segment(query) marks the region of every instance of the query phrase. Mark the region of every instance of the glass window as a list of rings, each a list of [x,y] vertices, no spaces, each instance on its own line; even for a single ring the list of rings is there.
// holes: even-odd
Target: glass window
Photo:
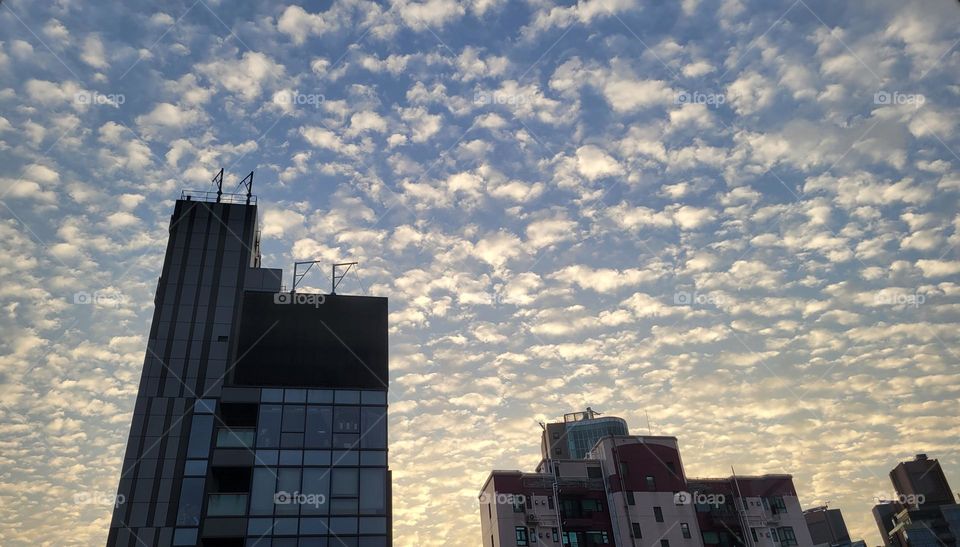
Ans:
[[[382,517],[365,517],[359,519],[359,533],[364,534],[386,534],[386,518]]]
[[[204,478],[185,478],[182,482],[176,524],[179,526],[197,526],[199,525],[204,486]]]
[[[200,399],[196,401],[194,412],[196,414],[213,414],[215,410],[216,403],[216,399]]]
[[[308,503],[304,504],[301,509],[301,514],[326,514],[328,505],[327,501],[329,494],[330,473],[328,469],[307,468],[303,470],[303,483],[301,491]]]
[[[303,447],[304,433],[285,432],[281,434],[281,440],[280,444],[281,448],[299,449]]]
[[[371,390],[361,391],[361,402],[365,405],[369,404],[374,405],[385,405],[387,401],[387,394],[385,391]]]
[[[268,389],[262,389],[261,394],[261,402],[282,402],[283,398],[283,389],[276,389],[270,388]]]
[[[685,523],[681,523],[681,527],[682,537],[687,539],[691,538],[691,534],[689,526],[689,524]]]
[[[656,489],[656,481],[654,476],[648,475],[647,475],[645,479],[646,481],[647,489],[651,491],[655,491]]]
[[[330,517],[330,532],[337,535],[352,534],[357,534],[358,520],[356,517]]]
[[[317,406],[308,406],[306,413],[306,425],[305,446],[308,448],[328,448],[331,446],[332,436],[333,407]]]
[[[341,466],[355,466],[359,464],[359,452],[355,450],[349,450],[347,451],[333,451],[332,458],[332,465]]]
[[[194,415],[192,421],[187,452],[187,458],[206,458],[209,454],[209,450],[211,442],[213,429],[213,416],[209,415]]]
[[[365,514],[383,514],[385,510],[386,486],[386,478],[385,469],[360,469],[360,513]]]
[[[360,433],[360,407],[350,406],[348,407],[335,407],[334,421],[333,428],[334,433]]]
[[[662,510],[662,508],[658,506],[654,506],[653,509],[656,522],[664,522]]]
[[[256,450],[255,457],[256,465],[262,466],[271,465],[278,465],[278,450]]]
[[[669,547],[669,540],[663,539],[661,539],[660,542],[661,547]]]
[[[355,498],[333,498],[330,503],[330,514],[347,515],[356,515],[358,512],[358,500]]]
[[[186,529],[175,529],[173,540],[173,545],[178,546],[192,546],[196,544],[198,531],[196,528],[190,528]]]
[[[333,447],[338,448],[349,449],[356,448],[359,443],[359,434],[352,434],[338,433],[333,435]]]
[[[248,535],[257,535],[257,536],[269,534],[273,525],[273,518],[251,518],[248,522]]]
[[[516,544],[518,546],[528,546],[528,534],[526,526],[515,526]]]
[[[378,466],[386,466],[386,452],[380,451],[365,451],[360,453],[360,465],[369,466],[369,465]]]
[[[626,498],[629,505],[635,505],[635,499],[634,492],[632,491],[626,491]]]
[[[358,493],[358,469],[354,468],[333,468],[331,471],[331,496],[357,497]]]
[[[228,494],[220,493],[218,494],[211,494],[208,499],[207,516],[245,516],[247,507],[247,494]]]
[[[387,440],[386,437],[387,430],[386,409],[383,407],[363,407],[361,411],[362,432],[361,437],[361,448],[376,449],[385,449]]]
[[[275,470],[267,468],[260,467],[253,470],[253,477],[250,500],[250,513],[256,515],[272,515],[274,506],[274,499],[276,480]]]
[[[307,395],[305,389],[286,389],[284,397],[285,397],[285,402],[290,403],[305,403]]]
[[[275,514],[280,515],[296,515],[300,511],[296,500],[293,499],[293,494],[300,491],[300,482],[301,470],[298,468],[281,468],[277,470],[277,491],[278,495],[277,499],[280,500],[279,493],[285,493],[284,503],[279,503],[275,504]]]
[[[185,465],[184,472],[184,476],[205,476],[207,468],[207,460],[188,460]]]
[[[318,403],[333,404],[333,390],[309,390],[308,395],[308,403]]]
[[[335,396],[337,404],[356,404],[360,403],[360,391],[344,390],[337,390]]]
[[[281,450],[279,457],[279,465],[291,465],[298,466],[302,465],[302,458],[303,452],[298,450]]]
[[[642,538],[642,531],[640,526],[639,523],[632,523],[633,537],[636,538]]]
[[[257,436],[257,447],[265,447],[274,448],[279,446],[282,409],[281,405],[261,405],[259,418],[259,422]]]
[[[302,535],[313,534],[326,534],[328,527],[326,518],[320,518],[315,517],[311,518],[300,518],[300,532]]]
[[[276,518],[274,521],[274,528],[272,532],[275,535],[296,535],[298,530],[298,519],[294,518]]]
[[[285,405],[283,408],[283,415],[282,432],[304,432],[304,417],[305,407],[300,405]]]
[[[327,450],[308,450],[304,452],[304,465],[311,466],[309,465],[318,466],[329,466],[331,462],[331,453]]]

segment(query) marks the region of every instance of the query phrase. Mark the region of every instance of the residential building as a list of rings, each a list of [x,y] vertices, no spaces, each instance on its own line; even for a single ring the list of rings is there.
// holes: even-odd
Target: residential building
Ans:
[[[391,545],[391,477],[387,462],[387,302],[385,298],[293,293],[281,289],[282,270],[260,267],[256,196],[251,195],[252,173],[246,196],[185,191],[175,204],[155,298],[155,308],[118,488],[118,501],[109,530],[107,547],[161,546],[246,547],[381,547]]]
[[[543,459],[582,459],[601,437],[612,435],[629,435],[626,421],[618,417],[601,417],[599,413],[588,407],[585,411],[565,414],[562,421],[545,424],[541,439],[541,454]]]
[[[526,546],[536,544],[578,547],[602,545],[680,547],[702,547],[706,545],[727,545],[793,547],[814,547],[790,475],[738,476],[719,479],[687,479],[676,437],[609,434],[599,436],[581,458],[553,458],[554,448],[563,444],[563,437],[553,438],[550,425],[545,426],[541,446],[544,456],[534,473],[493,470],[480,491],[482,541],[485,547]],[[579,421],[594,421],[597,414],[588,408]],[[563,432],[570,422],[565,420]]]

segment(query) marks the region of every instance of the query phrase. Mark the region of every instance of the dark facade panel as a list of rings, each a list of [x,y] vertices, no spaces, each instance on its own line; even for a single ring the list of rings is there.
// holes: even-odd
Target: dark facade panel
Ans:
[[[235,369],[234,384],[243,385],[385,389],[388,383],[387,302],[385,298],[356,296],[312,295],[281,293],[247,292],[243,300],[238,352],[239,361]]]

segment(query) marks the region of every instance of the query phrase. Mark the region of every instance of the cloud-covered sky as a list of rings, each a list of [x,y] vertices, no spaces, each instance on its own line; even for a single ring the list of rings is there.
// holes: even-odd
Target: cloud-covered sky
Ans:
[[[892,494],[886,471],[918,451],[940,459],[956,489],[960,487],[960,289],[959,138],[960,4],[951,1],[685,0],[680,2],[445,0],[374,2],[100,2],[4,0],[0,8],[0,224],[2,313],[0,317],[0,543],[7,545],[92,545],[104,541],[143,357],[171,206],[182,188],[210,189],[210,177],[224,166],[230,188],[253,169],[263,228],[265,265],[289,269],[295,259],[358,260],[360,275],[348,277],[341,290],[390,297],[392,386],[390,423],[396,545],[479,545],[478,490],[490,469],[532,469],[539,457],[539,421],[589,406],[627,419],[635,430],[678,436],[689,476],[789,471],[806,506],[828,502],[842,509],[853,535],[880,542],[869,510],[876,497]]]

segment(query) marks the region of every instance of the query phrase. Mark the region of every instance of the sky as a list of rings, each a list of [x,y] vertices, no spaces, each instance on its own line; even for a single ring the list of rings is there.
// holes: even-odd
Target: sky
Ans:
[[[294,260],[359,261],[338,292],[390,298],[390,459],[394,480],[394,532],[397,545],[480,545],[478,492],[490,469],[532,470],[539,459],[539,421],[587,407],[626,418],[633,432],[678,436],[688,477],[791,472],[804,508],[825,503],[841,509],[853,536],[880,543],[869,508],[892,493],[887,471],[920,451],[940,460],[954,489],[960,489],[960,212],[960,114],[960,3],[944,0],[786,0],[683,0],[678,2],[501,0],[238,2],[215,0],[101,2],[5,0],[0,7],[0,389],[0,542],[4,545],[91,545],[104,542],[132,412],[173,203],[183,189],[211,190],[211,177],[222,167],[229,190],[252,170],[262,226],[264,266],[284,268],[288,286]],[[325,272],[304,282],[326,288]]]

